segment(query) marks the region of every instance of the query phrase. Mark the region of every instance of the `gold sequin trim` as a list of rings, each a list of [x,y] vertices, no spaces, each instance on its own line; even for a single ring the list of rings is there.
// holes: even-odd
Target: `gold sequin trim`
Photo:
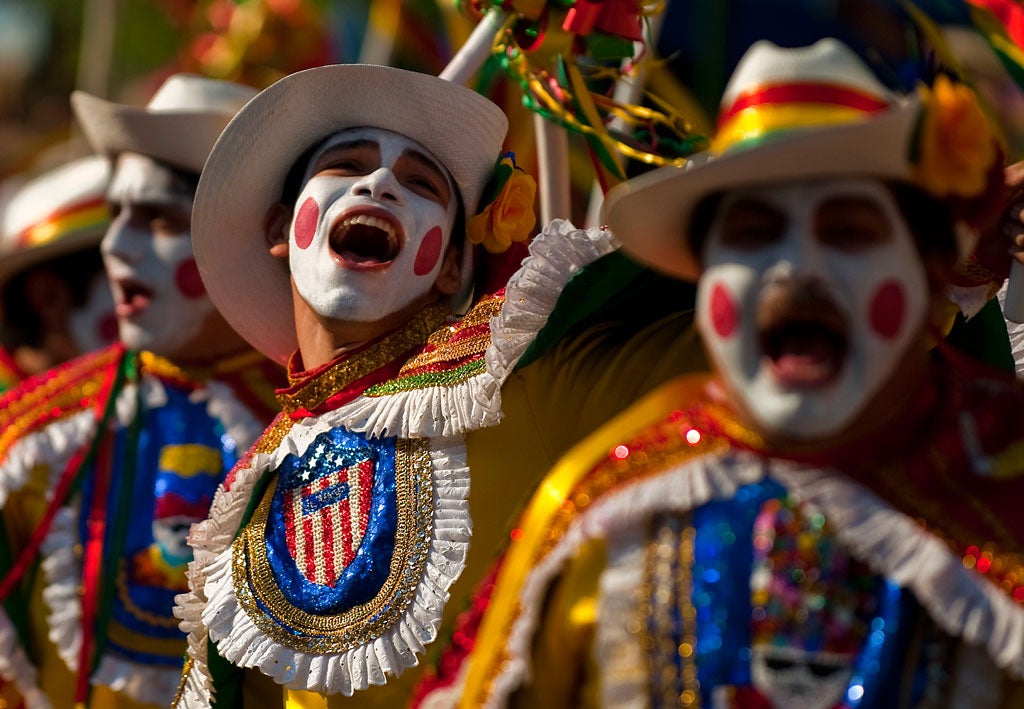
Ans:
[[[175,707],[179,706],[183,698],[190,673],[194,665],[194,657],[189,653],[185,658],[180,681],[173,699],[170,706]]]
[[[197,383],[203,382],[220,375],[243,370],[264,361],[266,357],[256,350],[247,350],[239,354],[219,360],[210,365],[184,366],[177,365],[165,358],[148,351],[143,351],[138,354],[142,369],[144,371],[166,379]]]
[[[500,314],[504,298],[497,296],[491,296],[480,301],[457,323],[438,329],[427,340],[428,350],[409,360],[400,370],[400,374],[406,374],[417,369],[440,363],[449,363],[458,362],[468,357],[483,354],[490,344],[491,336],[489,326],[487,332],[451,342],[455,335],[470,328],[482,325],[489,325],[491,318]]]
[[[410,360],[400,369],[400,376],[420,368],[440,363],[456,362],[466,358],[484,354],[491,341],[490,332],[463,339],[454,344],[447,342],[456,331],[446,328],[442,331],[444,341],[437,345],[437,349],[425,352]]]
[[[278,449],[284,438],[294,425],[295,422],[289,417],[283,414],[279,414],[258,440],[253,448],[253,452],[258,453],[270,453]]]
[[[418,586],[423,580],[433,527],[433,475],[427,440],[421,439],[398,439],[396,446],[396,501],[398,516],[394,550],[390,561],[389,574],[381,589],[371,601],[338,614],[316,615],[294,606],[287,600],[275,581],[267,556],[265,534],[271,502],[277,487],[277,479],[267,490],[251,521],[233,544],[233,578],[236,597],[247,615],[260,630],[281,644],[297,651],[314,654],[337,653],[373,640],[397,622],[413,600]]]
[[[310,379],[309,383],[293,392],[278,392],[278,399],[284,411],[295,411],[302,408],[310,410],[315,409],[335,393],[393,361],[426,342],[431,334],[442,324],[450,311],[446,304],[436,304],[427,307],[401,328],[359,352],[343,359],[322,373]]]

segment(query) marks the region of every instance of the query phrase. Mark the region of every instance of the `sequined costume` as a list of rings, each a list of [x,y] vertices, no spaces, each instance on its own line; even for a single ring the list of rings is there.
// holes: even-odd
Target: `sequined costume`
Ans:
[[[185,639],[172,613],[175,595],[188,588],[184,573],[192,554],[185,540],[190,525],[205,518],[215,491],[234,463],[274,415],[273,389],[283,380],[283,371],[257,352],[248,351],[203,368],[183,368],[150,353],[134,354],[117,345],[82,357],[23,382],[0,398],[0,497],[8,543],[0,583],[6,606],[0,616],[0,674],[17,687],[28,707],[73,706],[75,694],[88,693],[90,707],[168,705],[180,678]],[[92,667],[80,674],[84,656]]]
[[[1024,567],[1020,566],[1024,532],[1017,509],[1023,490],[1024,450],[1019,412],[1024,392],[1003,373],[977,372],[977,364],[958,362],[956,368],[937,363],[933,376],[908,407],[865,440],[786,455],[772,450],[725,404],[718,382],[705,376],[682,377],[661,387],[582,443],[553,470],[515,528],[509,548],[461,621],[435,672],[418,689],[416,706],[813,707],[1020,707],[1024,652]]]
[[[190,632],[189,662],[177,705],[208,706],[215,691],[218,706],[235,706],[242,689],[263,677],[274,681],[252,702],[323,705],[323,695],[347,696],[387,682],[421,661],[418,657],[437,636],[452,587],[465,568],[470,539],[468,437],[499,422],[502,402],[500,387],[549,317],[563,286],[581,267],[614,250],[609,234],[601,229],[578,230],[566,222],[555,222],[532,242],[530,256],[503,290],[479,298],[465,316],[453,317],[444,305],[429,306],[400,328],[313,371],[291,371],[292,386],[278,393],[283,411],[234,471],[214,502],[210,518],[194,531],[191,541],[196,551],[189,595],[181,598],[179,613]],[[524,479],[516,490],[522,496],[533,480]],[[516,493],[505,504],[516,505]]]

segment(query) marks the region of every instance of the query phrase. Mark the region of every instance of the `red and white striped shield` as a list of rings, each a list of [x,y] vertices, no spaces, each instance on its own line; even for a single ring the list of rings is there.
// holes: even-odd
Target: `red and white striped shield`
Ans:
[[[287,492],[284,499],[284,512],[288,547],[302,575],[312,583],[333,587],[348,564],[352,562],[366,531],[372,494],[374,473],[374,460],[367,458],[316,478]]]

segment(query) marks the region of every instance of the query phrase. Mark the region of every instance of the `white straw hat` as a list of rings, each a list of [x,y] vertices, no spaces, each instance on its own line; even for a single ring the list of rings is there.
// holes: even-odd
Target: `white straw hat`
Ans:
[[[321,66],[286,76],[257,95],[231,121],[216,144],[200,180],[193,211],[192,230],[195,255],[209,295],[227,320],[251,345],[282,364],[297,347],[288,264],[269,256],[263,224],[269,207],[279,201],[287,173],[304,151],[329,136],[346,128],[373,127],[401,134],[421,144],[446,167],[456,183],[467,217],[474,214],[484,186],[500,154],[508,123],[500,107],[466,87],[431,75],[382,66],[353,64]]]
[[[699,276],[699,255],[691,252],[688,233],[693,210],[703,197],[722,190],[758,183],[847,175],[860,175],[908,181],[912,174],[912,141],[922,107],[917,97],[896,98],[847,46],[831,37],[800,49],[784,49],[764,40],[754,44],[742,58],[727,87],[721,103],[718,129],[711,152],[698,155],[683,167],[662,167],[620,184],[610,190],[602,207],[602,218],[622,244],[623,250],[652,269],[692,281]]]
[[[103,156],[89,156],[68,163],[32,179],[20,187],[4,208],[0,230],[0,284],[31,266],[74,251],[91,247],[97,248],[110,222],[110,215],[105,196],[110,173],[109,163]]]
[[[224,127],[235,113],[257,93],[254,89],[237,83],[189,74],[174,74],[165,81],[144,108],[110,102],[81,91],[73,91],[71,104],[86,137],[95,152],[111,158],[122,152],[133,152],[142,154],[196,174],[200,173],[211,149]]]

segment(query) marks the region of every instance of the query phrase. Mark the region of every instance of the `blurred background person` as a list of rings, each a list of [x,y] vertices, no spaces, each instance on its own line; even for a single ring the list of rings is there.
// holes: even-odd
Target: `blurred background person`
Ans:
[[[0,343],[9,356],[12,379],[40,373],[76,356],[112,343],[118,335],[113,300],[98,248],[111,219],[104,196],[110,173],[109,163],[99,155],[77,159],[28,181],[15,193],[3,211],[0,239]]]

